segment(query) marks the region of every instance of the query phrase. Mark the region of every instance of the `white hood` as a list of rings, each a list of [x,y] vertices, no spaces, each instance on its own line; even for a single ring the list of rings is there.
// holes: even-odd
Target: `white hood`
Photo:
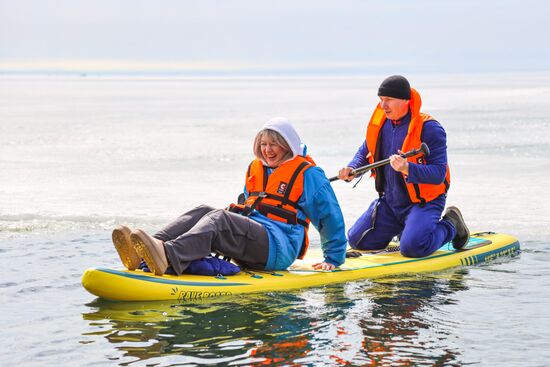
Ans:
[[[261,130],[268,129],[273,130],[277,132],[283,137],[290,147],[293,154],[293,158],[298,155],[304,155],[304,147],[298,134],[288,119],[283,117],[277,117],[271,119],[263,126]]]

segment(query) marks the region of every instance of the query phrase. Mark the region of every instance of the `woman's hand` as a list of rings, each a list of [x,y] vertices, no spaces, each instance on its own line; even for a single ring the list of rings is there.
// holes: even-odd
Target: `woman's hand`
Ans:
[[[320,262],[322,263],[317,263],[312,265],[313,269],[318,270],[329,271],[335,269],[335,265],[325,262]]]

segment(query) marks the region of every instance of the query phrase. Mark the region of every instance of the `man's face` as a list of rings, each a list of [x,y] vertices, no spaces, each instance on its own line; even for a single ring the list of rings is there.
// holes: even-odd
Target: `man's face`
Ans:
[[[405,116],[408,111],[409,105],[409,100],[399,99],[391,97],[380,96],[380,106],[385,112],[387,118],[392,120],[396,120],[400,119]]]

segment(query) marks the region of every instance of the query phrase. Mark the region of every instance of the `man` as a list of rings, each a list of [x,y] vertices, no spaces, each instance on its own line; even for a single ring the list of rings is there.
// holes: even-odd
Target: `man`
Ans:
[[[432,117],[420,112],[421,102],[420,95],[412,88],[405,77],[396,74],[385,79],[379,87],[378,94],[380,101],[373,114],[367,128],[366,140],[359,149],[350,163],[339,171],[339,178],[348,181],[354,178],[352,170],[370,163],[389,158],[390,164],[378,168],[372,172],[379,198],[373,201],[367,210],[348,231],[349,243],[353,248],[363,250],[377,250],[385,248],[395,235],[400,235],[400,250],[403,255],[409,257],[422,257],[430,255],[437,250],[445,243],[451,241],[457,250],[465,246],[469,238],[469,231],[457,207],[449,207],[441,220],[441,215],[445,207],[446,195],[450,185],[450,172],[447,163],[446,133],[442,126]],[[423,141],[428,145],[430,152],[429,156],[403,158],[400,154],[420,146]]]

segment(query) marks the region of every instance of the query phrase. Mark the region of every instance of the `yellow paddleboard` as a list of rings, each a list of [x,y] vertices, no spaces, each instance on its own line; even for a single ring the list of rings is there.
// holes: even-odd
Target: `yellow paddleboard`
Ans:
[[[502,256],[512,256],[520,251],[520,245],[517,239],[509,235],[486,232],[472,235],[464,250],[456,251],[450,244],[446,244],[432,255],[422,258],[406,258],[399,253],[398,245],[392,244],[386,250],[377,252],[361,252],[359,257],[347,258],[345,263],[337,269],[328,272],[312,270],[311,265],[322,260],[321,249],[311,249],[304,260],[298,260],[286,271],[242,271],[236,275],[224,277],[205,276],[185,274],[180,276],[166,275],[158,276],[139,270],[134,271],[103,268],[90,268],[83,273],[82,284],[89,292],[104,299],[126,301],[143,301],[176,300],[181,302],[194,299],[255,292],[276,291],[315,286],[366,278],[372,278],[404,273],[432,272],[458,266],[473,265],[492,260]]]

